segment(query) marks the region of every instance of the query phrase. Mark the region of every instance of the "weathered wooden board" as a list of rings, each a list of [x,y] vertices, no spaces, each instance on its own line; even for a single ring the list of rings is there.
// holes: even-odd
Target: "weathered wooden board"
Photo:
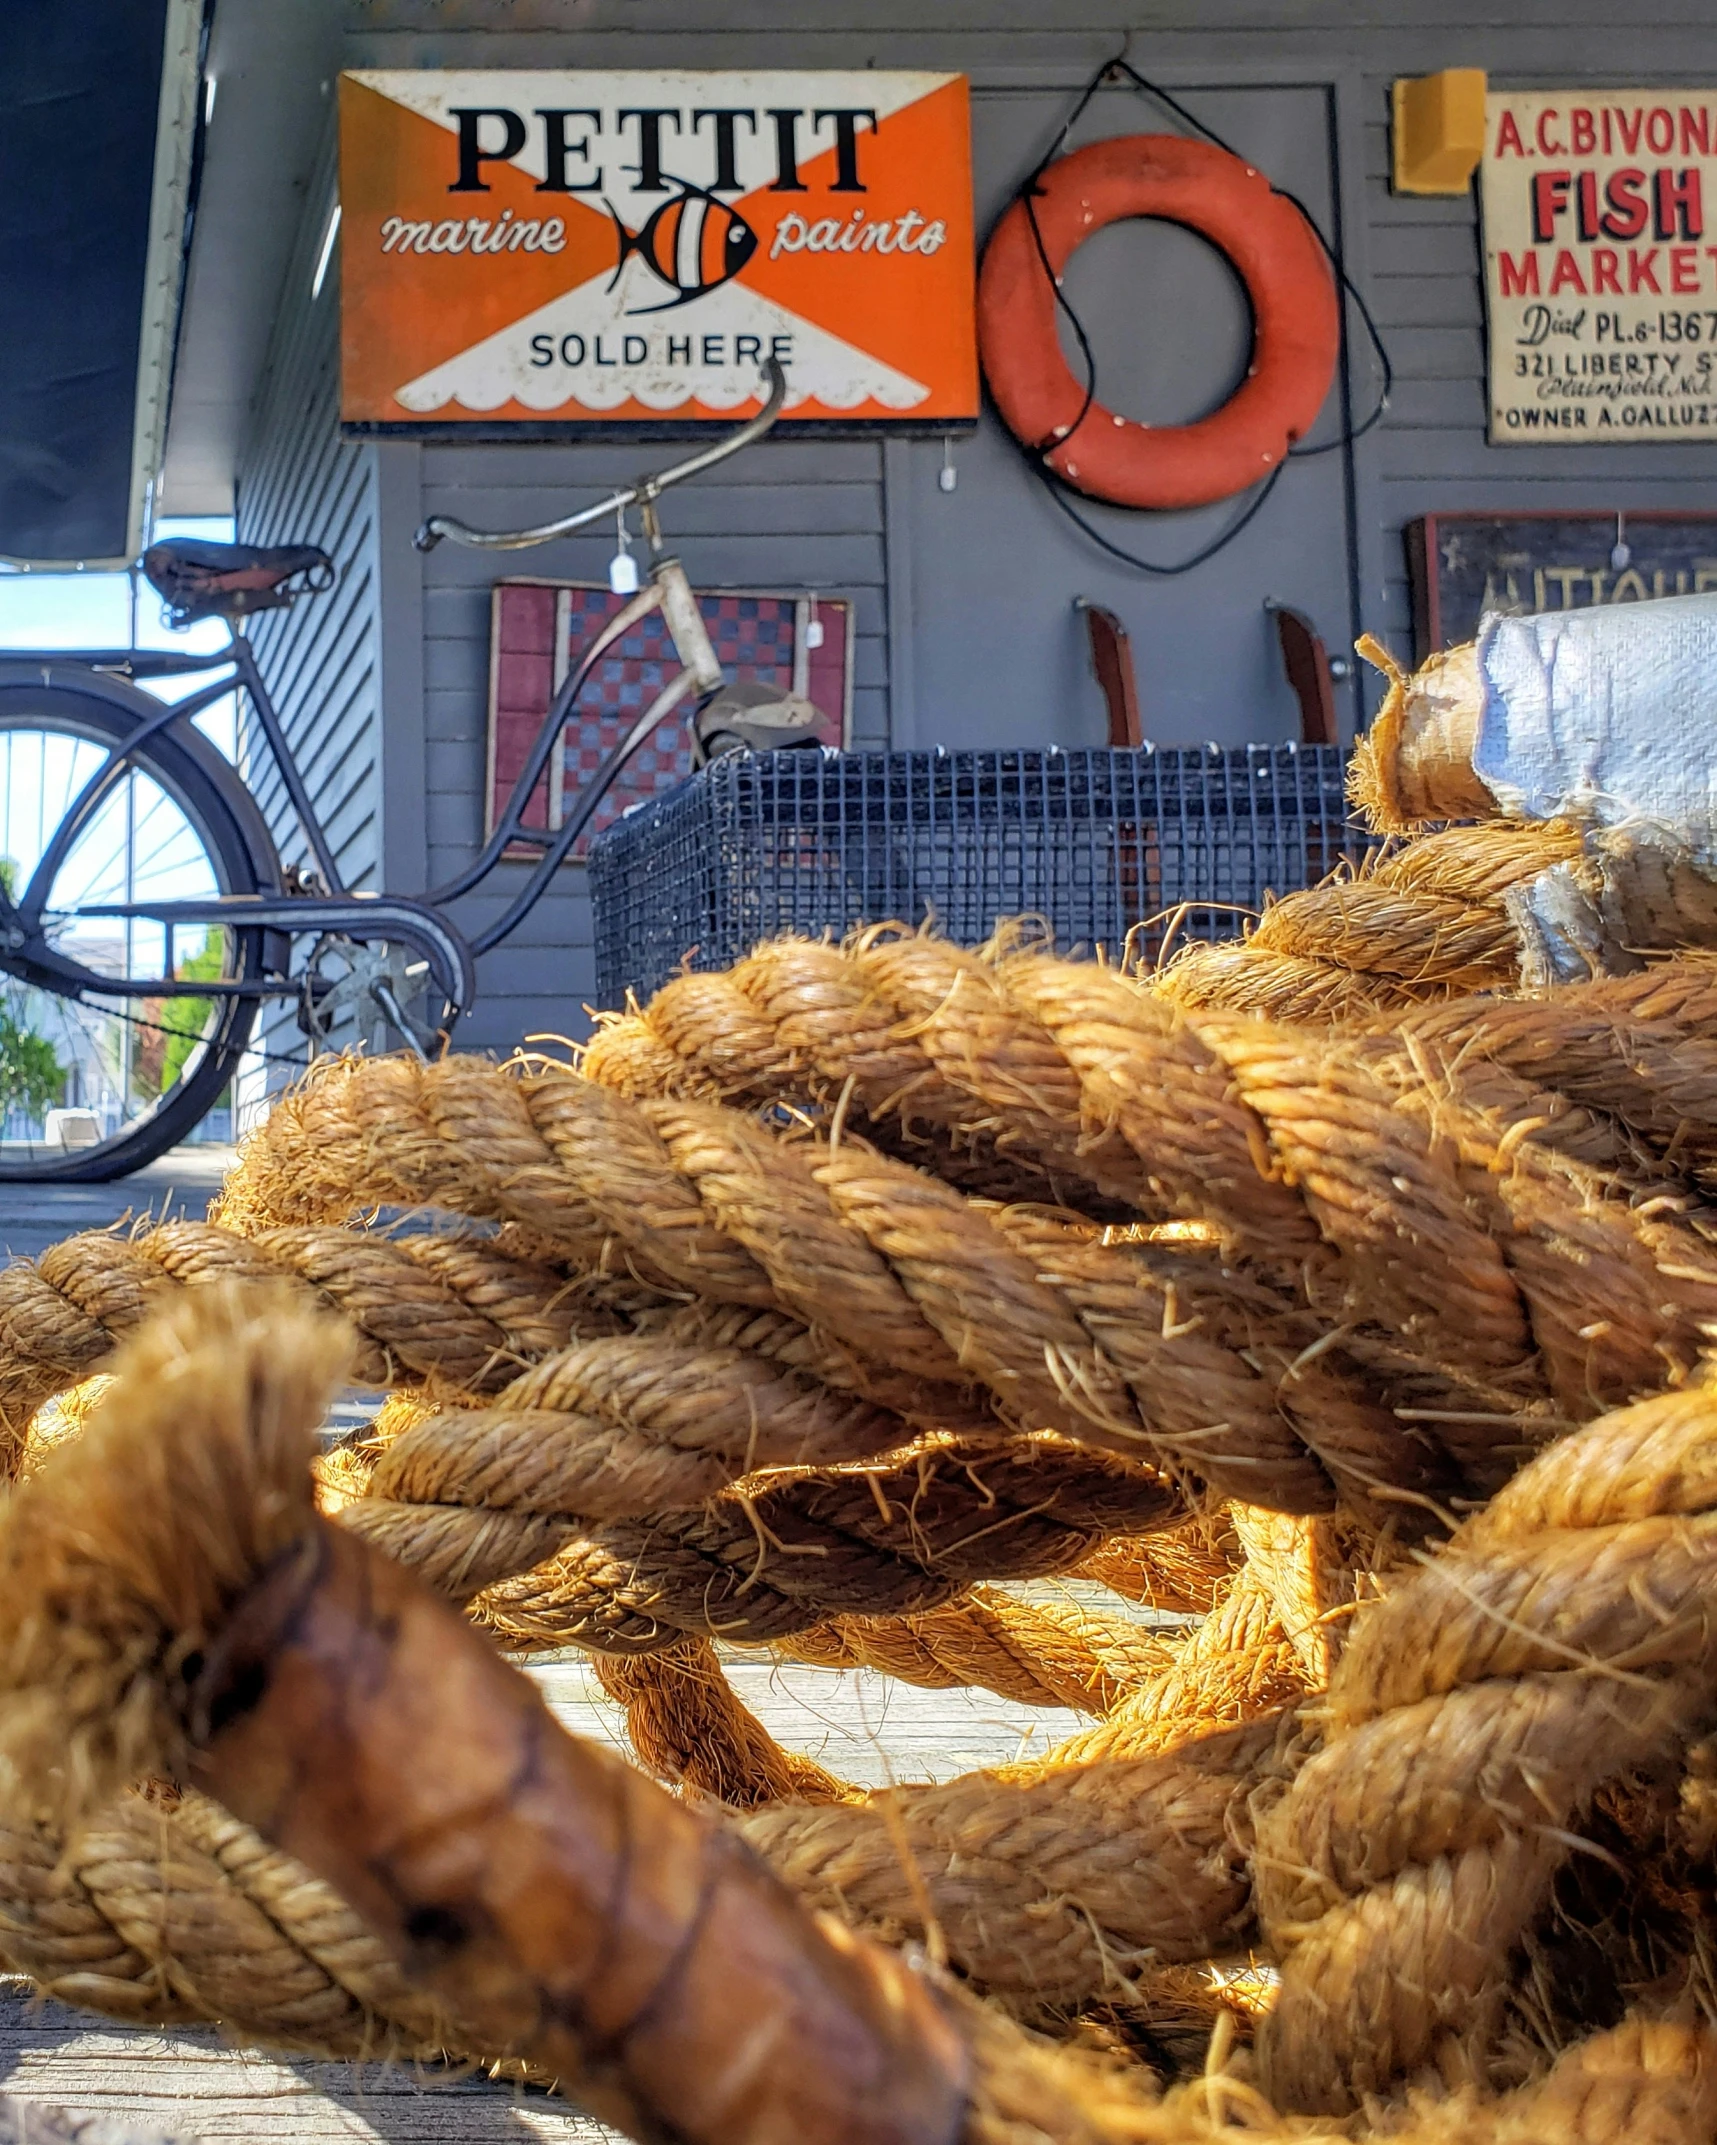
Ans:
[[[184,2145],[182,2141],[152,2127],[140,2129],[130,2120],[97,2114],[76,2115],[41,2102],[0,2093],[0,2145]]]
[[[615,2135],[546,2095],[480,2080],[427,2076],[408,2068],[319,2064],[229,2047],[213,2028],[156,2033],[113,2025],[32,1995],[25,1984],[0,1980],[0,2088],[24,2099],[155,2127],[187,2140],[267,2141],[275,2145],[332,2145],[369,2140],[394,2145],[589,2145]],[[847,1778],[871,1784],[942,1777],[1043,1749],[1079,1725],[1072,1713],[1025,1707],[977,1690],[921,1691],[869,1671],[841,1672],[738,1658],[728,1666],[737,1689],[782,1742],[812,1755]],[[624,1748],[621,1718],[583,1661],[541,1663],[535,1670],[558,1715],[571,1730]]]
[[[1414,602],[1416,658],[1475,638],[1482,616],[1496,612],[1516,615],[1655,599],[1717,589],[1717,516],[1679,511],[1623,511],[1595,512],[1537,511],[1428,514],[1410,523],[1405,534]]]
[[[921,1690],[871,1671],[844,1672],[729,1655],[725,1665],[734,1688],[783,1745],[813,1757],[843,1778],[868,1786],[944,1778],[1037,1753],[1076,1730],[1083,1718],[1071,1711],[1023,1706],[978,1689]],[[627,1749],[619,1711],[605,1697],[588,1666],[571,1660],[535,1668],[556,1712],[570,1729]]]
[[[317,2064],[226,2047],[212,2028],[156,2034],[110,2025],[30,1995],[14,1984],[0,1988],[0,2066],[7,2089],[20,2098],[155,2126],[188,2141],[269,2141],[269,2145],[331,2145],[373,2140],[399,2145],[593,2145],[614,2134],[543,2095],[472,2080],[429,2079],[407,2069]]]
[[[38,1257],[44,1250],[72,1235],[143,1217],[201,1219],[236,1151],[227,1145],[183,1145],[128,1177],[99,1184],[57,1183],[0,1185],[0,1267],[14,1257]]]

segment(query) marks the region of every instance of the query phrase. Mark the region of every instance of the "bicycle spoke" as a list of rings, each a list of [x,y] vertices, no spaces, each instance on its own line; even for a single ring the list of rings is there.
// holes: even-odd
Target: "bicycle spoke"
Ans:
[[[176,855],[180,870],[204,860],[203,854],[182,817],[170,817],[158,803],[151,806],[149,817],[161,828],[161,837],[153,847],[134,858],[133,879],[141,884],[152,878],[157,861]],[[198,876],[209,877],[208,891],[213,891],[213,880],[205,871]]]
[[[199,1117],[220,1101],[253,1014],[240,1000],[198,996],[197,981],[231,982],[255,955],[255,937],[218,924],[174,932],[172,977],[167,976],[167,925],[149,916],[100,915],[90,911],[214,897],[255,885],[235,818],[212,786],[224,848],[215,846],[190,797],[212,791],[182,747],[165,740],[142,747],[58,861],[46,892],[41,928],[47,943],[93,976],[135,980],[140,994],[106,996],[98,985],[81,997],[40,986],[0,988],[8,1025],[0,1041],[0,1097],[5,1121],[27,1136],[0,1141],[0,1175],[107,1175],[99,1156],[126,1148],[129,1167],[194,1129]],[[34,697],[0,692],[1,835],[21,886],[37,872],[64,819],[126,734],[129,719],[71,690],[51,686]],[[96,1120],[73,1146],[76,1119],[49,1144],[43,1130],[50,1107],[89,1111]],[[178,767],[192,769],[192,788],[179,787]],[[187,986],[181,996],[161,987],[172,980]]]

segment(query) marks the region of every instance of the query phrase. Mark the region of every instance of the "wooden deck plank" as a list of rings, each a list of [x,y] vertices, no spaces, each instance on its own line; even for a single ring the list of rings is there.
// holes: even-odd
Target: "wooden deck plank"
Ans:
[[[728,1653],[723,1664],[737,1693],[784,1746],[811,1756],[845,1779],[867,1787],[948,1777],[1040,1752],[1078,1729],[1083,1718],[1070,1711],[1025,1706],[977,1689],[921,1690],[871,1670],[840,1671]],[[534,1663],[533,1671],[567,1728],[627,1751],[619,1709],[603,1694],[592,1670],[580,1659]]]
[[[402,2067],[319,2064],[226,2046],[215,2029],[182,2029],[160,2034],[109,2024],[30,1994],[13,1983],[0,1989],[0,2084],[17,2097],[154,2126],[190,2140],[325,2145],[379,2140],[381,2145],[595,2145],[615,2134],[540,2093],[470,2079],[440,2078]]]

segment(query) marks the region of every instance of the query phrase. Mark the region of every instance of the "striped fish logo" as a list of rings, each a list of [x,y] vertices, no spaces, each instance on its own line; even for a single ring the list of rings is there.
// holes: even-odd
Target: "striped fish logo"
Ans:
[[[630,232],[611,203],[605,203],[616,225],[620,248],[610,289],[614,289],[627,260],[636,255],[674,295],[655,305],[629,308],[629,315],[673,309],[705,295],[739,274],[756,252],[759,242],[756,232],[735,210],[706,190],[676,178],[681,193],[658,207],[638,233]]]

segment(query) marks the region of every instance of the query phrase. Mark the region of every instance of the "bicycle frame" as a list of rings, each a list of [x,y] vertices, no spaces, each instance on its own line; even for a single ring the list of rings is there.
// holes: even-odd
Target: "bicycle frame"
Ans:
[[[89,778],[64,815],[17,900],[0,888],[0,965],[48,987],[112,997],[290,996],[300,987],[290,975],[232,983],[175,978],[174,933],[181,926],[227,924],[287,934],[338,933],[359,942],[395,939],[422,955],[453,1011],[466,1013],[475,999],[474,958],[504,940],[534,907],[588,825],[619,767],[686,698],[718,690],[723,675],[708,642],[692,591],[677,559],[662,554],[653,501],[670,485],[721,461],[769,431],[785,398],[786,377],[772,358],[769,395],[759,415],[705,451],[561,521],[528,531],[488,536],[441,517],[424,524],[413,541],[425,551],[445,537],[484,548],[522,549],[583,528],[634,503],[643,505],[654,562],[648,583],[608,622],[554,696],[494,830],[475,860],[454,878],[415,898],[348,890],[246,635],[235,621],[225,647],[202,656],[157,649],[0,652],[0,679],[37,674],[43,683],[71,685],[92,674],[131,681],[218,671],[224,675],[147,717]],[[219,896],[210,899],[92,906],[84,914],[157,921],[165,931],[164,973],[158,977],[107,977],[66,959],[48,945],[43,928],[48,896],[66,858],[147,742],[242,688],[323,886],[318,892]],[[524,826],[524,817],[580,693],[607,649],[660,608],[684,665],[606,757],[562,826],[551,834]],[[541,857],[500,917],[468,943],[439,911],[485,881],[517,843],[541,850]]]
[[[489,841],[468,869],[423,898],[435,907],[465,895],[493,870],[515,841],[539,848],[544,852],[522,889],[499,919],[470,943],[479,955],[506,937],[533,907],[586,828],[619,768],[672,711],[693,693],[706,694],[718,688],[723,676],[698,619],[694,599],[678,561],[670,557],[657,561],[650,582],[608,622],[556,694]],[[586,680],[607,650],[657,608],[666,611],[679,648],[694,640],[702,641],[701,652],[666,685],[626,735],[611,750],[582,791],[575,809],[551,836],[524,826],[522,818]],[[696,621],[695,634],[685,615],[687,609]]]
[[[401,938],[429,958],[450,1004],[468,1011],[470,959],[504,940],[533,908],[587,825],[612,773],[694,687],[707,691],[720,681],[682,669],[604,764],[575,811],[551,837],[524,825],[524,815],[549,763],[555,743],[594,667],[613,644],[664,603],[663,578],[654,578],[604,628],[552,701],[490,839],[464,872],[410,902],[349,891],[312,803],[249,642],[237,629],[223,648],[203,656],[144,650],[104,650],[76,655],[24,650],[0,664],[102,673],[133,679],[221,670],[218,680],[147,718],[93,773],[65,813],[24,890],[14,901],[0,888],[0,941],[34,982],[109,996],[262,996],[288,992],[294,986],[181,980],[173,976],[175,929],[223,922],[297,931],[339,932],[356,940]],[[104,977],[54,952],[42,933],[47,899],[63,862],[151,737],[183,723],[237,688],[243,689],[327,893],[269,898],[226,896],[204,901],[101,905],[85,913],[158,922],[167,932],[162,975],[149,977]],[[500,916],[465,947],[438,916],[434,946],[423,943],[425,920],[487,879],[516,843],[543,850],[525,883]],[[663,560],[656,575],[679,576],[677,561]]]

